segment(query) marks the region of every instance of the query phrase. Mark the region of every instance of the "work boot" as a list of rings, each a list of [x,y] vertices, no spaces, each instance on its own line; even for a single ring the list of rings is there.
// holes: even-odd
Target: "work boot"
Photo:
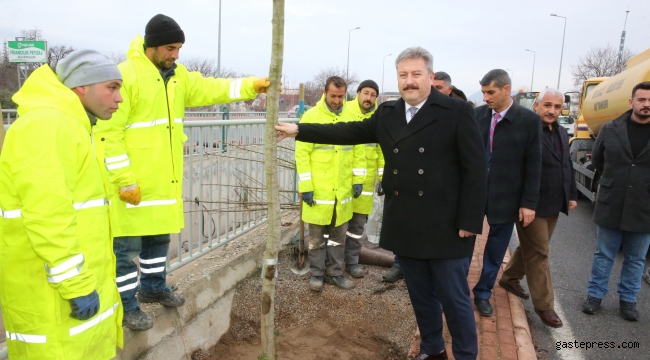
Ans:
[[[382,279],[387,282],[392,283],[400,279],[404,279],[403,273],[400,267],[396,266],[392,266],[391,268],[382,275]]]
[[[351,281],[347,279],[344,276],[340,275],[338,276],[325,276],[325,282],[336,286],[342,289],[347,289],[345,290],[353,289],[356,285]]]
[[[582,305],[582,311],[587,314],[592,315],[593,315],[598,311],[600,310],[601,304],[602,299],[590,296],[589,295],[587,299]]]
[[[356,278],[363,278],[366,272],[357,264],[351,264],[345,266],[345,271],[349,273],[352,276]]]
[[[130,311],[125,311],[123,314],[123,325],[133,330],[143,331],[149,329],[153,327],[153,321],[151,317],[139,308],[135,309]]]
[[[323,276],[312,276],[309,283],[309,288],[313,291],[322,291],[323,287]]]
[[[620,308],[620,313],[623,318],[624,319],[628,321],[638,321],[639,317],[639,313],[636,309],[636,302],[629,302],[620,300],[619,302]]]
[[[163,291],[158,293],[152,294],[145,293],[141,291],[138,292],[138,298],[139,302],[144,303],[152,303],[157,302],[164,306],[169,307],[178,307],[184,305],[184,297],[180,294],[175,293],[170,291],[166,289]]]

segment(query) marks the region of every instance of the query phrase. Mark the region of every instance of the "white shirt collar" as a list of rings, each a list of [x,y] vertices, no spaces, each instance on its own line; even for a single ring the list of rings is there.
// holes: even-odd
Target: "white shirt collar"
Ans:
[[[499,113],[501,116],[501,117],[498,121],[502,120],[505,116],[507,112],[512,106],[514,102],[511,97],[511,101],[510,104],[506,109]],[[492,110],[492,115],[493,117],[496,112],[493,108]]]
[[[412,106],[405,102],[405,112],[407,123],[411,120],[409,110]],[[426,99],[422,101],[422,102],[415,106],[418,110],[419,111],[424,104],[428,100]]]

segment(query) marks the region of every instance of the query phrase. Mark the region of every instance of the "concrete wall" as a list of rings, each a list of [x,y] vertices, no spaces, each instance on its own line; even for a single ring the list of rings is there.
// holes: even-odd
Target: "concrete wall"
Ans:
[[[257,241],[250,249],[232,258],[220,266],[208,266],[209,263],[197,264],[190,263],[171,274],[176,282],[181,281],[178,291],[184,295],[186,301],[183,307],[175,308],[166,308],[159,305],[142,308],[154,318],[154,328],[141,332],[124,328],[124,349],[118,353],[117,359],[126,360],[136,359],[157,360],[190,360],[191,353],[198,349],[211,349],[229,329],[231,308],[237,284],[251,275],[259,274],[265,245],[264,241]],[[282,228],[281,245],[286,245],[298,233],[299,219],[296,217],[292,219],[282,219],[293,224]],[[265,239],[266,225],[242,237],[253,236],[260,239]]]

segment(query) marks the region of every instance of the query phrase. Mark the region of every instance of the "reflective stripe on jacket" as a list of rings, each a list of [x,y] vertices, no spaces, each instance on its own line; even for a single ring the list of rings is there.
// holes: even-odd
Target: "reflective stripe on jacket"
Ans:
[[[376,180],[379,175],[379,181],[382,181],[384,164],[385,163],[381,148],[378,144],[372,143],[361,145],[364,148],[366,176],[363,186],[363,190],[361,195],[353,200],[353,213],[368,214],[372,213],[375,185]],[[362,121],[370,116],[374,113],[374,109],[370,112],[363,114],[358,103],[358,99],[354,99],[346,103],[347,109],[354,117],[354,121]]]
[[[8,131],[0,159],[0,210],[2,226],[0,245],[0,297],[10,359],[107,359],[116,356],[116,346],[122,346],[122,310],[115,282],[115,260],[109,228],[108,206],[98,161],[93,151],[89,118],[77,96],[62,84],[46,64],[33,72],[13,99],[18,105],[19,118]],[[100,302],[99,313],[91,319],[82,321],[71,318],[70,299],[90,294],[94,290],[98,291]]]
[[[158,69],[146,56],[143,50],[143,39],[138,35],[131,44],[126,61],[119,65],[123,78],[122,96],[124,100],[111,120],[98,123],[95,130],[95,144],[110,185],[108,189],[112,222],[113,236],[135,236],[177,233],[184,227],[182,190],[185,134],[182,128],[185,107],[203,106],[255,98],[256,94],[253,85],[255,77],[240,79],[225,79],[205,78],[198,72],[189,72],[182,64],[177,64],[173,75],[165,82]],[[119,187],[136,183],[140,186],[143,201],[137,206],[132,206],[120,200],[118,194]]]
[[[365,172],[363,175],[358,169],[365,169],[363,150],[363,146],[320,144],[306,143],[297,141],[295,151],[296,166],[299,180],[299,193],[313,191],[316,204],[310,207],[303,202],[302,217],[304,222],[319,225],[327,225],[331,223],[334,210],[336,210],[336,227],[350,220],[352,216],[352,184],[362,184],[365,179]],[[323,123],[330,124],[352,118],[345,108],[339,117],[328,110],[323,98],[316,105],[305,113],[300,121],[302,123]],[[353,173],[353,169],[357,169],[357,173]]]

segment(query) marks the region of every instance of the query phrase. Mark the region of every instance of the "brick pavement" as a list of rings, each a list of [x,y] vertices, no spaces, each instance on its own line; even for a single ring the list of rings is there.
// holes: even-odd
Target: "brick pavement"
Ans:
[[[477,328],[479,351],[478,359],[485,360],[523,360],[536,359],[535,349],[532,342],[524,308],[519,298],[507,292],[496,283],[493,291],[493,295],[490,301],[494,309],[492,317],[481,317],[474,306],[474,312]],[[482,266],[483,252],[487,238],[488,226],[485,222],[482,235],[477,236],[476,243],[468,277],[470,289],[475,285],[479,278]],[[444,336],[446,348],[450,359],[454,359],[451,349],[451,339],[445,324]],[[505,257],[498,276],[497,283],[510,257],[509,251]],[[472,299],[474,295],[470,292]]]

